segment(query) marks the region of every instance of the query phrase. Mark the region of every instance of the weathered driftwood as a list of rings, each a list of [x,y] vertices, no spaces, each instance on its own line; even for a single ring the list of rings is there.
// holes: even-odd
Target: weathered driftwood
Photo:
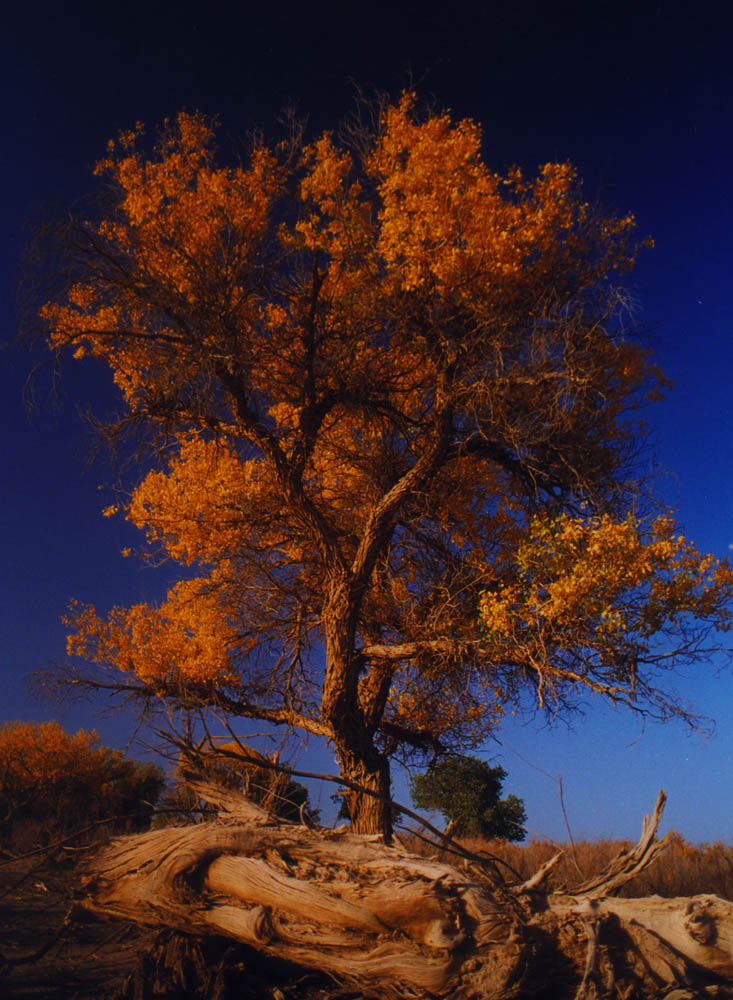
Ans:
[[[85,879],[83,904],[89,911],[198,935],[220,934],[300,965],[364,984],[367,989],[423,997],[490,998],[530,997],[554,988],[555,997],[595,998],[733,996],[733,905],[717,897],[620,899],[611,894],[646,866],[666,845],[655,837],[664,802],[662,794],[637,846],[618,857],[604,875],[569,893],[541,891],[549,866],[522,885],[508,886],[470,864],[462,869],[382,845],[379,839],[276,823],[261,809],[234,793],[202,785],[195,789],[222,810],[217,821],[115,839],[94,858]]]

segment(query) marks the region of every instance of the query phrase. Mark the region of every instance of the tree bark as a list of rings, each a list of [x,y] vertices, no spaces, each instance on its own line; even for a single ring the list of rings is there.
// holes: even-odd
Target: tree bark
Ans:
[[[672,997],[679,1000],[701,997],[733,997],[733,904],[716,897],[620,899],[610,895],[652,861],[667,844],[655,838],[663,803],[662,796],[636,847],[618,857],[604,876],[570,893],[547,893],[541,888],[551,864],[522,885],[507,885],[476,858],[459,868],[384,845],[380,837],[278,824],[258,807],[232,792],[195,784],[194,789],[221,809],[217,821],[116,839],[98,853],[85,876],[82,905],[91,912],[199,935],[220,934],[307,968],[319,969],[379,995],[494,1000],[530,997],[568,997],[576,1000]]]
[[[366,747],[359,756],[337,746],[341,775],[361,788],[358,792],[345,785],[344,794],[351,823],[351,832],[358,834],[380,834],[386,843],[390,843],[392,839],[391,805],[390,794],[391,788],[389,760],[371,747]]]
[[[360,600],[353,592],[353,583],[347,576],[337,577],[334,581],[324,615],[326,662],[322,699],[322,716],[329,726],[339,762],[342,776],[365,790],[360,794],[347,787],[345,797],[353,832],[360,834],[379,834],[389,843],[392,835],[390,800],[390,771],[388,759],[374,747],[374,721],[367,718],[359,697],[359,680],[364,661],[355,650],[355,622]]]

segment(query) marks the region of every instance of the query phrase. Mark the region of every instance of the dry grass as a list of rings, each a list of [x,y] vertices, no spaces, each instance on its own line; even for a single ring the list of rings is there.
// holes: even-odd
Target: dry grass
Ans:
[[[674,832],[669,846],[648,869],[626,885],[619,895],[630,897],[653,895],[668,897],[712,893],[733,901],[733,845],[721,843],[693,845]],[[589,878],[601,873],[620,852],[633,846],[631,841],[577,841],[574,846],[539,840],[521,844],[473,839],[462,841],[465,847],[477,854],[486,852],[509,865],[516,874],[501,866],[508,879],[523,881],[536,872],[541,865],[560,850],[564,851],[564,856],[548,878],[547,884],[550,889],[572,888]],[[410,849],[422,854],[436,853],[425,844],[416,839],[410,842]],[[455,862],[456,858],[443,853],[444,860]]]

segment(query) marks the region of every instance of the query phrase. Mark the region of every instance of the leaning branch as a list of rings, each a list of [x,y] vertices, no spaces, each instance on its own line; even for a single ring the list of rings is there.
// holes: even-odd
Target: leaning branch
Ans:
[[[224,747],[214,747],[216,754],[222,757],[229,758],[236,762],[238,766],[249,763],[257,767],[285,774],[290,777],[311,779],[329,782],[375,798],[381,798],[379,793],[352,780],[339,776],[316,772],[304,771],[269,760],[265,757],[247,757],[246,752],[230,750]],[[475,854],[437,828],[422,816],[397,801],[390,799],[390,804],[392,808],[417,822],[437,838],[436,848],[455,854],[463,859],[485,867],[487,863],[503,862],[487,852]],[[232,796],[228,789],[222,794],[217,793],[215,786],[209,781],[187,773],[185,778],[187,785],[195,785],[202,798],[221,804],[228,799],[243,797],[234,792]],[[166,734],[166,739],[187,756],[195,761],[200,756],[186,743]]]
[[[362,647],[360,651],[363,656],[369,659],[402,660],[410,659],[423,653],[432,653],[450,656],[463,655],[469,646],[478,644],[441,638],[432,640],[423,640],[391,644],[375,643]]]

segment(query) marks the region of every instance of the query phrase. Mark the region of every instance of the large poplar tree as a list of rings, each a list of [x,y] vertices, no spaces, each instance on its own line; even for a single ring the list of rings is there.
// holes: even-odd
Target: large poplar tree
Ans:
[[[377,110],[374,125],[276,145],[257,142],[240,165],[217,165],[212,128],[198,115],[180,114],[150,150],[139,129],[117,139],[97,167],[102,207],[70,220],[62,242],[68,284],[41,309],[52,350],[92,356],[111,371],[125,407],[118,426],[138,428],[149,468],[120,510],[147,535],[147,553],[181,564],[181,576],[162,603],[113,608],[107,615],[79,603],[70,612],[69,652],[114,670],[122,688],[315,733],[332,741],[346,779],[348,808],[356,831],[389,833],[389,759],[477,745],[495,726],[506,705],[530,698],[549,708],[570,707],[589,690],[640,710],[668,716],[682,710],[659,686],[657,670],[699,657],[709,630],[727,626],[733,578],[726,564],[699,554],[664,512],[652,518],[640,504],[632,468],[640,437],[635,415],[663,381],[644,349],[624,332],[622,282],[638,253],[633,218],[606,216],[584,201],[575,171],[568,164],[547,164],[531,179],[514,170],[500,177],[484,163],[477,124],[422,110],[410,94]]]

